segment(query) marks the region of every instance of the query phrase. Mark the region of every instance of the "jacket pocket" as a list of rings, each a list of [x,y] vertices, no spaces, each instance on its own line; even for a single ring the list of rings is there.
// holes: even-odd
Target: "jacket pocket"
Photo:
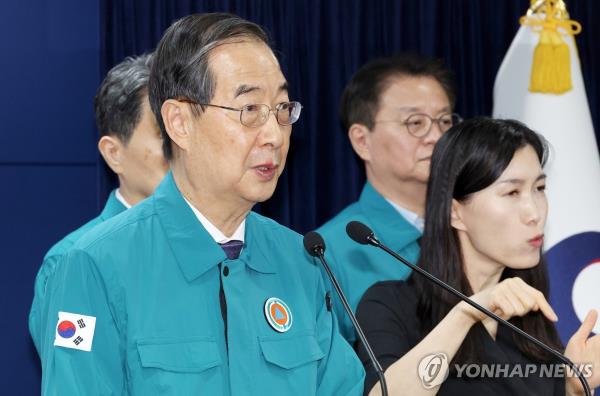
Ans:
[[[318,360],[322,359],[325,355],[321,349],[314,335],[296,335],[292,337],[287,337],[278,335],[263,337],[259,338],[261,349],[265,360],[270,363],[284,369],[293,369]]]
[[[178,339],[174,338],[168,339],[163,338],[157,339],[145,339],[137,341],[137,348],[140,358],[141,366],[145,368],[156,368],[168,371],[187,373],[198,373],[221,364],[221,360],[217,344],[214,339],[205,337],[191,337],[193,338]]]

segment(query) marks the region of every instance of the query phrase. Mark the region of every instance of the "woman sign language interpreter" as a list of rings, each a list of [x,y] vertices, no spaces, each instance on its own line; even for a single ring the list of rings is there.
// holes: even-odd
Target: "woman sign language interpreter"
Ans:
[[[554,327],[558,317],[547,301],[548,279],[542,249],[548,207],[545,193],[546,179],[543,168],[548,153],[544,139],[518,121],[475,118],[454,126],[437,143],[432,156],[421,255],[418,265],[465,294],[478,303],[555,349],[562,352],[580,368],[592,388],[600,385],[600,336],[589,337],[598,315],[592,310],[564,348]],[[418,274],[414,274],[406,281],[388,281],[375,284],[364,295],[358,308],[358,318],[384,370],[390,395],[581,395],[583,389],[578,379],[551,355],[427,280]],[[358,345],[358,352],[366,369],[365,393],[373,396],[381,394],[377,377],[362,345]]]

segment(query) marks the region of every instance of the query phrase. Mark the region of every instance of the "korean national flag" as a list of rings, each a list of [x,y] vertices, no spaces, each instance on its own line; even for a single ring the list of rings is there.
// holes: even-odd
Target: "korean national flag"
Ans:
[[[54,345],[69,348],[87,351],[91,351],[95,327],[96,319],[95,317],[72,313],[64,312],[59,312],[58,315]]]

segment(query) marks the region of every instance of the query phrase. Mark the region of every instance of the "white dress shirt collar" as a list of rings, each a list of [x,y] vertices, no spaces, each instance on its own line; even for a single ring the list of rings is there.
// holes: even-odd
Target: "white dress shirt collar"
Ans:
[[[386,201],[393,207],[397,210],[400,215],[404,217],[407,221],[409,223],[422,233],[424,229],[424,219],[420,217],[415,213],[397,204],[386,198]]]
[[[127,209],[129,209],[133,206],[127,202],[120,192],[121,191],[117,188],[115,195],[116,199],[123,204],[126,208]]]
[[[242,222],[231,236],[232,237],[227,237],[215,226],[193,205],[184,197],[184,199],[190,207],[202,225],[215,241],[220,244],[234,240],[239,240],[244,242],[245,232],[245,218]]]

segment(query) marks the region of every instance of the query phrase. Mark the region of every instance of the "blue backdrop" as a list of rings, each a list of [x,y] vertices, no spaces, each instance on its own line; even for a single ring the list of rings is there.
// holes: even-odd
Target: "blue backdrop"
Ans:
[[[166,27],[175,19],[193,12],[230,11],[261,24],[270,32],[291,86],[291,96],[305,105],[301,121],[295,126],[288,165],[273,199],[257,209],[300,232],[313,229],[356,198],[365,179],[338,120],[338,101],[343,87],[355,70],[370,58],[405,50],[413,50],[443,58],[456,74],[459,92],[457,110],[465,116],[491,114],[493,84],[498,67],[518,27],[518,19],[526,10],[529,0],[364,0],[263,0],[161,1],[89,0],[39,0],[35,2],[4,2],[0,14],[0,97],[2,125],[0,136],[0,219],[3,274],[0,278],[1,334],[6,349],[0,355],[0,388],[3,394],[27,395],[39,393],[39,364],[28,335],[27,318],[32,296],[33,280],[45,251],[62,236],[98,213],[113,183],[98,158],[93,113],[93,99],[97,86],[108,69],[127,56],[152,50]],[[568,3],[572,18],[582,23],[584,29],[577,41],[596,132],[598,128],[598,95],[600,88],[600,41],[594,39],[600,36],[600,2],[579,0]]]

